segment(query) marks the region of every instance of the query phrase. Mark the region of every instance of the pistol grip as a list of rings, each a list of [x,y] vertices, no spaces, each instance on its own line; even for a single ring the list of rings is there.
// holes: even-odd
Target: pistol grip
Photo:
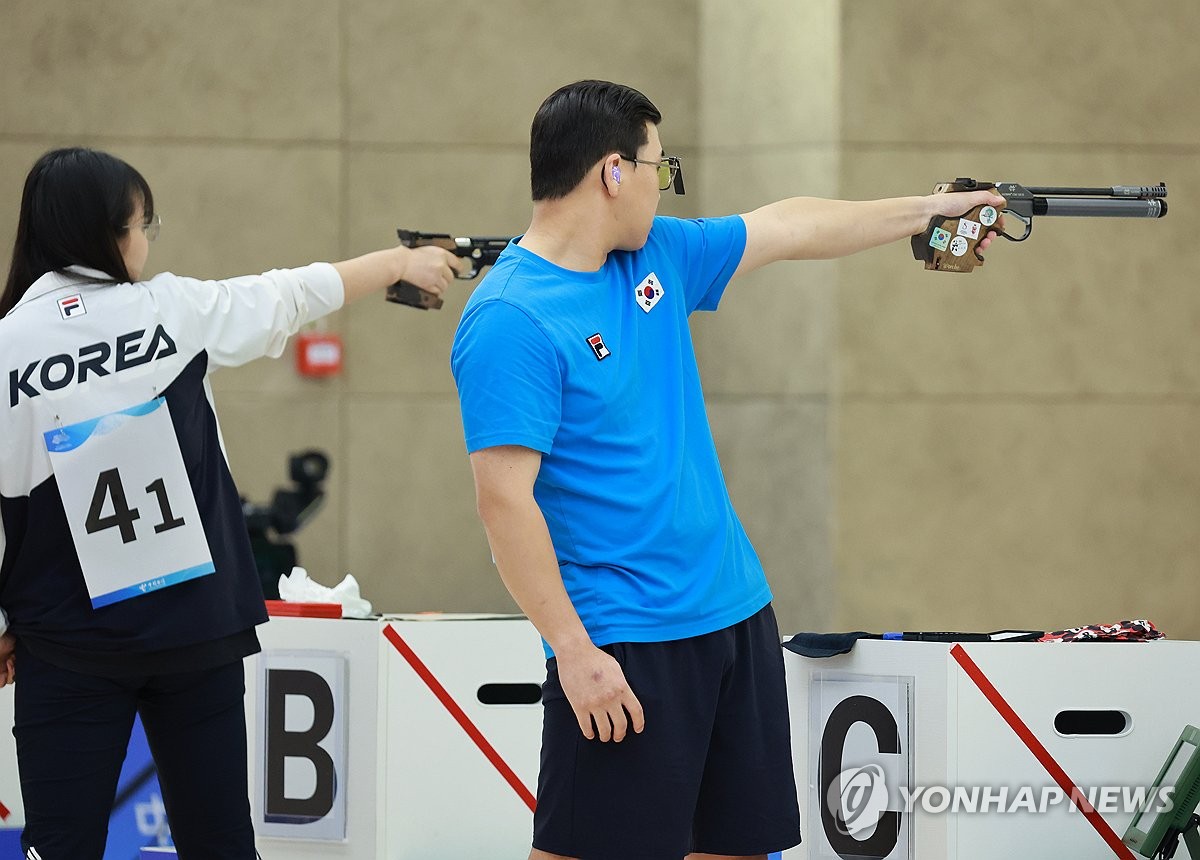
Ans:
[[[440,309],[443,305],[443,300],[439,297],[422,289],[411,283],[402,280],[388,287],[385,295],[388,301],[407,305],[421,309]]]
[[[1000,211],[994,206],[981,203],[958,217],[934,216],[924,232],[911,238],[911,242],[914,258],[924,262],[926,270],[931,270],[968,273],[985,262],[977,247],[1000,217]]]

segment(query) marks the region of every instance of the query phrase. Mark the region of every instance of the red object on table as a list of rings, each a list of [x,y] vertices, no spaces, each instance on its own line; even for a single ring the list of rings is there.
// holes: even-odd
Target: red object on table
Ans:
[[[311,617],[322,618],[342,618],[342,605],[337,603],[312,603],[290,602],[279,600],[265,600],[269,616]]]

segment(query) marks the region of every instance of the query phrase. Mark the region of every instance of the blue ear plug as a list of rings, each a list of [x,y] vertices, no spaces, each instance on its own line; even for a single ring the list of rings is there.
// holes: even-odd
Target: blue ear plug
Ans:
[[[619,184],[621,180],[621,172],[619,167],[614,166],[611,171],[612,179]]]

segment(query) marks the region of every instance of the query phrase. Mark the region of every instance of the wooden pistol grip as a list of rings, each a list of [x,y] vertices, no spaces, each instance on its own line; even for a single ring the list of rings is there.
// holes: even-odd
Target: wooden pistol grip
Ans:
[[[443,300],[439,297],[420,288],[415,285],[405,281],[400,281],[387,287],[386,296],[388,301],[407,305],[421,309],[440,309],[443,305]]]
[[[992,204],[979,204],[962,215],[955,217],[938,216],[931,220],[929,228],[913,241],[914,253],[919,250],[923,253],[918,259],[924,259],[926,270],[969,273],[986,262],[977,247],[1000,217],[1000,210]]]

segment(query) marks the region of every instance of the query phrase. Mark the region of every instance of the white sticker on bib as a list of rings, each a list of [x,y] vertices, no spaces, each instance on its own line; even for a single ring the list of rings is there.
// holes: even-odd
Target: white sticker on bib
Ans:
[[[44,439],[92,604],[94,609],[212,573],[215,569],[165,398],[159,398],[130,408],[45,432]]]

